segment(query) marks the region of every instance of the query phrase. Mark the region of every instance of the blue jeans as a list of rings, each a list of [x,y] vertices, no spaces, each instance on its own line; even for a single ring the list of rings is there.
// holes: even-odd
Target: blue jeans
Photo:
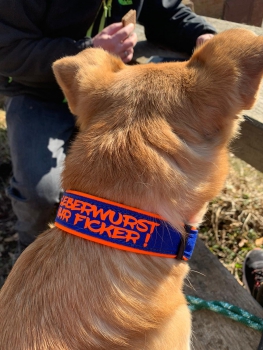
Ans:
[[[67,104],[44,102],[34,97],[26,95],[20,95],[6,99],[6,117],[8,137],[12,162],[13,173],[8,190],[8,194],[11,199],[14,212],[17,218],[16,229],[19,235],[19,241],[22,246],[27,246],[35,239],[37,235],[44,231],[47,227],[55,208],[55,205],[59,202],[62,191],[60,184],[60,176],[66,152],[75,128],[75,119],[69,110]]]

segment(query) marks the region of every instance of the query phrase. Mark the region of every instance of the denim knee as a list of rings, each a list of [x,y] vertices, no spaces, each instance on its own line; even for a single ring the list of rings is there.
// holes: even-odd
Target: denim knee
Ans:
[[[54,207],[59,201],[61,192],[60,181],[60,176],[67,148],[74,130],[75,122],[74,116],[70,112],[65,104],[57,104],[41,101],[31,96],[23,95],[13,97],[8,100],[6,117],[9,143],[12,161],[13,173],[8,193],[12,201],[13,209],[18,220],[16,226],[17,230],[19,234],[19,238],[30,243],[37,235],[45,229],[50,220]]]
[[[37,236],[48,228],[48,224],[54,220],[54,216],[56,211],[56,207],[59,202],[61,191],[60,186],[48,181],[48,177],[39,182],[38,187],[27,186],[24,184],[20,184],[13,178],[11,179],[9,188],[6,190],[12,202],[13,211],[18,219],[14,228],[18,231],[20,242],[26,246],[33,242]]]
[[[25,205],[34,207],[35,208],[48,208],[55,205],[59,202],[61,192],[62,192],[59,181],[55,181],[54,178],[48,176],[44,176],[36,186],[31,183],[25,183],[27,182],[20,183],[13,177],[11,178],[9,186],[7,189],[7,193],[10,198],[25,204]]]

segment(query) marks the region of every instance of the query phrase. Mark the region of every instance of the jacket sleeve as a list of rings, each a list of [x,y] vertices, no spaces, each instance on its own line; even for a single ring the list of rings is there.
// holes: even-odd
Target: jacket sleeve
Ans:
[[[66,55],[72,55],[77,53],[90,45],[91,43],[90,39],[86,39],[75,41],[69,38],[51,38],[43,35],[44,31],[41,27],[44,22],[45,11],[47,11],[47,1],[41,0],[34,0],[30,1],[24,0],[19,1],[15,0],[0,0],[0,75],[7,77],[11,77],[18,82],[23,83],[29,86],[34,82],[38,82],[44,85],[55,81],[51,66],[55,60]]]
[[[197,38],[201,35],[207,33],[215,34],[216,32],[215,28],[207,23],[203,18],[197,15],[189,8],[183,5],[180,0],[145,0],[139,17],[139,21],[145,28],[145,34],[148,40],[154,43],[171,49],[177,51],[185,52],[189,54],[192,54]]]

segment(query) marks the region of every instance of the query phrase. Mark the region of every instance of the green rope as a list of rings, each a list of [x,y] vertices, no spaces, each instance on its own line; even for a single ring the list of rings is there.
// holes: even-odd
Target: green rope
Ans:
[[[190,311],[193,311],[203,309],[207,309],[224,315],[232,319],[242,323],[254,329],[263,332],[263,319],[253,315],[246,311],[238,307],[225,302],[219,301],[206,301],[196,297],[187,295],[186,298],[189,304]]]

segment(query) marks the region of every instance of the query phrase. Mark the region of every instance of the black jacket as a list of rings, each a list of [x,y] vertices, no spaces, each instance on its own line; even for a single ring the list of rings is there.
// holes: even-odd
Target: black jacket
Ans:
[[[31,94],[47,100],[62,101],[63,97],[54,77],[51,67],[52,63],[57,59],[67,55],[73,55],[90,46],[91,40],[85,37],[88,29],[97,17],[94,27],[95,32],[101,15],[96,16],[103,0],[0,0],[0,93],[9,96],[25,93]],[[136,9],[138,22],[145,26],[146,39],[178,51],[183,51],[191,54],[198,36],[205,33],[215,33],[215,29],[185,6],[181,4],[181,0],[112,0],[112,6],[111,17],[108,17],[105,26],[118,21],[131,9]]]

